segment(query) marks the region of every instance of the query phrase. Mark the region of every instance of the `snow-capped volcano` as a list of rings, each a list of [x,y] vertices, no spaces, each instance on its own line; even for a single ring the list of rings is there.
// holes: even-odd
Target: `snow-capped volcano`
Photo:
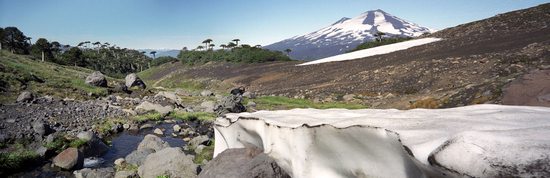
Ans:
[[[435,30],[409,22],[378,9],[379,10],[368,11],[353,18],[349,18],[345,17],[341,19],[329,26],[308,34],[300,36],[296,36],[264,47],[268,49],[282,51],[286,49],[291,49],[291,57],[295,59],[312,60],[335,55],[343,53],[354,48],[361,43],[375,39],[374,35],[378,32],[382,32],[389,36],[415,37],[427,33],[433,32]]]

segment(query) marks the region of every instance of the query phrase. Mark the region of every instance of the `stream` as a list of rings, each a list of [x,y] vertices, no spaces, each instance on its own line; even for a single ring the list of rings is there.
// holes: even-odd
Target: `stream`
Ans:
[[[84,168],[92,168],[113,167],[116,159],[125,157],[132,152],[137,149],[139,144],[147,134],[153,134],[153,129],[160,128],[164,130],[164,136],[158,136],[163,140],[167,142],[171,147],[181,147],[185,146],[185,141],[180,137],[172,137],[173,130],[172,127],[175,124],[180,124],[180,122],[175,122],[177,123],[164,123],[156,125],[154,127],[146,129],[142,129],[136,132],[125,131],[110,137],[111,141],[111,145],[109,150],[105,154],[100,157],[93,157],[85,158],[84,163]],[[8,177],[19,178],[45,178],[56,177],[61,178],[65,177],[70,178],[75,177],[72,171],[61,170],[60,168],[52,167],[51,161],[45,160],[42,165],[22,172],[11,175]]]

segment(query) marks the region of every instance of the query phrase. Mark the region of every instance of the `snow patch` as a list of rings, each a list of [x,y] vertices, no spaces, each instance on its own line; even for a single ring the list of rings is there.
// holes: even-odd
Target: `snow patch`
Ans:
[[[500,177],[550,177],[550,111],[550,108],[540,107],[491,105],[486,104],[447,109],[416,109],[412,110],[378,109],[349,110],[345,109],[299,109],[276,111],[261,111],[250,113],[228,114],[217,119],[215,123],[215,156],[227,148],[243,148],[245,144],[252,144],[264,149],[264,152],[274,158],[280,166],[293,177],[436,177],[447,176]]]
[[[442,40],[441,38],[420,38],[422,39],[417,39],[396,43],[377,47],[361,50],[334,56],[321,59],[300,64],[296,66],[301,66],[315,64],[330,62],[341,61],[351,60],[361,58],[378,55],[385,54],[397,51],[404,50],[409,48],[426,44]]]

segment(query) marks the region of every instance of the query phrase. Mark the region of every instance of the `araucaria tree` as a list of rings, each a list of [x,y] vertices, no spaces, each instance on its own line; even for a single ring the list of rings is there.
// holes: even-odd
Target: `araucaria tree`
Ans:
[[[50,44],[47,40],[43,38],[39,38],[33,46],[40,50],[41,54],[41,58],[44,63],[45,59],[45,55],[46,53],[50,54],[51,51]]]
[[[150,54],[153,55],[153,60],[155,58],[155,54],[158,52],[154,51],[151,51]]]
[[[207,39],[202,42],[202,43],[206,44],[204,46],[208,49],[210,43],[214,41],[211,39]]]
[[[382,41],[382,37],[387,34],[384,33],[379,31],[375,34],[374,35],[377,39],[380,43]]]
[[[287,48],[287,49],[284,50],[287,54],[288,57],[289,55],[292,50]]]
[[[231,40],[234,41],[236,45],[234,46],[238,46],[238,44],[240,40],[241,39],[235,39]]]

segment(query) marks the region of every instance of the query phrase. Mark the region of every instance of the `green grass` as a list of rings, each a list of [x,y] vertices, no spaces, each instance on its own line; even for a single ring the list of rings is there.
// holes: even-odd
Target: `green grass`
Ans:
[[[168,77],[157,83],[157,86],[160,86],[166,88],[179,88],[184,89],[188,91],[201,91],[205,89],[207,85],[202,82],[194,80],[184,79],[175,75],[172,75]]]
[[[217,116],[213,113],[201,112],[172,112],[169,116],[175,119],[182,120],[194,120],[207,121],[211,121],[215,119],[216,117]]]
[[[121,171],[136,171],[138,170],[138,166],[136,165],[131,164],[127,163],[123,163],[122,165],[115,165],[115,167],[114,167],[116,171],[116,172]]]
[[[79,148],[85,144],[87,143],[87,141],[82,139],[74,139],[76,140],[72,140],[69,144],[69,146],[75,148]]]
[[[209,161],[213,158],[214,148],[214,144],[211,144],[211,145],[204,147],[202,152],[199,154],[195,155],[193,162],[196,164],[202,164],[203,160],[207,160]]]
[[[157,178],[170,178],[170,176],[166,175],[161,175],[159,176],[155,177]]]
[[[25,149],[23,145],[19,144],[13,144],[14,147],[12,152],[4,152],[0,153],[0,174],[4,171],[11,171],[23,168],[28,162],[35,160],[39,158],[39,155],[37,154],[33,151]]]
[[[62,136],[57,136],[52,142],[44,144],[43,146],[44,146],[50,150],[54,150],[56,152],[60,152],[64,150],[67,146],[68,144],[68,140],[67,140]]]
[[[363,109],[368,107],[364,105],[353,103],[336,102],[320,103],[314,103],[313,101],[305,99],[295,99],[286,97],[274,96],[265,96],[263,97],[259,97],[255,99],[246,99],[245,103],[252,101],[257,104],[256,109],[261,110],[278,110],[282,109],[305,108],[326,109],[333,108],[357,109]]]
[[[134,117],[134,121],[135,120],[139,122],[152,121],[158,121],[164,118],[165,117],[161,114],[157,112],[152,112],[148,113]]]
[[[62,98],[68,97],[78,99],[91,99],[86,94],[91,93],[97,96],[105,96],[108,92],[106,88],[96,87],[90,86],[84,83],[85,78],[94,71],[85,68],[70,66],[64,66],[49,62],[43,62],[36,60],[32,60],[29,56],[12,54],[4,50],[0,50],[0,91],[2,91],[2,95],[0,95],[0,102],[4,103],[8,102],[12,102],[19,93],[24,90],[29,90],[40,96],[47,95],[56,96]],[[113,78],[107,77],[107,81],[120,81]]]
[[[102,134],[106,134],[110,132],[111,129],[115,124],[120,123],[126,123],[130,121],[128,119],[118,118],[107,118],[101,122],[96,125],[98,126],[97,129],[98,133]]]

